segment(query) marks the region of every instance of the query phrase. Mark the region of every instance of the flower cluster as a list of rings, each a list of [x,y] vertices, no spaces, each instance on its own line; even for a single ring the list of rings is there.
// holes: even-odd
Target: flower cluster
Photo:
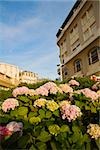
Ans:
[[[6,136],[10,136],[12,133],[5,127],[7,126],[0,126],[0,140],[4,139]]]
[[[58,88],[56,84],[52,82],[49,82],[43,85],[50,93],[51,94],[56,94],[58,92],[62,92],[60,88],[59,87]]]
[[[60,86],[59,86],[63,92],[68,93],[72,93],[73,91],[73,89],[67,84],[60,84]]]
[[[98,94],[97,93],[93,91],[88,88],[84,88],[86,89],[82,89],[81,92],[87,97],[92,99],[93,101],[98,99]]]
[[[38,106],[39,107],[44,107],[46,104],[47,100],[42,98],[38,99],[34,102],[34,107]]]
[[[10,132],[13,132],[22,131],[23,126],[22,122],[16,123],[18,122],[13,121],[9,123],[8,123],[6,127]]]
[[[79,82],[78,82],[75,80],[70,80],[69,83],[69,85],[75,86],[79,86],[80,85]]]
[[[2,104],[2,109],[5,113],[6,112],[11,109],[14,110],[15,108],[15,107],[19,106],[18,100],[17,100],[13,98],[9,98],[5,100]]]
[[[72,120],[76,120],[76,118],[81,116],[82,114],[80,108],[75,105],[65,104],[67,105],[62,105],[61,107],[62,119],[63,119],[67,118],[70,123]]]
[[[36,95],[48,96],[48,91],[44,86],[40,86],[40,87],[35,90],[35,92],[38,94]]]
[[[79,94],[83,93],[87,98],[91,98],[92,101],[95,102],[93,101],[98,100],[99,96],[99,90],[96,94],[96,92],[89,89],[90,88],[84,88],[86,89],[82,89],[80,90],[74,91],[74,93]]]
[[[10,136],[15,132],[20,131],[22,133],[23,124],[20,122],[18,123],[14,121],[13,121],[9,123],[5,126],[0,126],[0,140],[4,139],[6,137]]]
[[[92,75],[90,78],[91,80],[96,81],[100,81],[100,76],[96,77],[98,76]]]
[[[96,82],[91,88],[93,89],[91,90],[98,91],[96,90],[100,89],[100,82]]]
[[[17,97],[17,95],[23,95],[23,94],[27,95],[29,93],[29,89],[27,87],[23,86],[22,87],[18,87],[13,90],[12,95],[15,97]]]
[[[92,138],[93,138],[97,140],[99,137],[100,139],[100,126],[97,124],[90,124],[89,123],[87,132],[91,137]]]
[[[49,82],[41,86],[35,90],[37,94],[43,95],[44,96],[48,96],[49,92],[51,94],[56,94],[58,92],[62,93],[62,91],[59,87],[58,88],[56,84],[52,82]]]
[[[27,92],[28,95],[32,96],[37,95],[36,91],[33,89],[29,89]]]
[[[53,100],[48,100],[46,106],[47,104],[47,109],[52,110],[50,111],[54,111],[58,109],[59,107],[59,105]]]
[[[65,105],[71,104],[71,102],[66,100],[64,100],[60,102],[59,105],[61,107]]]

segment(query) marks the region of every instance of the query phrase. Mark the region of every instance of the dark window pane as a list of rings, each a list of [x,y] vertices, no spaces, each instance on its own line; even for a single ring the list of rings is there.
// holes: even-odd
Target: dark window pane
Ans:
[[[92,50],[91,55],[92,63],[94,63],[98,61],[98,56],[97,49],[93,51]]]

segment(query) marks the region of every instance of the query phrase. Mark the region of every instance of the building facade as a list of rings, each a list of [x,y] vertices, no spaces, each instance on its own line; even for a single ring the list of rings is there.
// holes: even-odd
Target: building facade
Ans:
[[[23,71],[21,72],[20,73],[20,83],[24,83],[31,84],[36,83],[38,80],[38,74],[28,71]]]
[[[5,63],[0,63],[0,85],[6,87],[11,87],[11,88],[18,85],[19,83],[19,73],[20,71],[18,67],[17,66]]]
[[[18,68],[20,67],[17,67],[17,66],[5,63],[0,63],[0,86],[11,88],[15,87],[16,86],[21,83],[25,83],[29,84],[36,83],[38,80],[38,74],[28,71],[23,71]]]
[[[57,39],[57,45],[59,46],[60,52],[60,68],[58,68],[58,74],[62,74],[62,78],[64,79],[67,79],[71,77],[82,76],[89,76],[94,74],[96,75],[100,75],[100,23],[99,14],[100,14],[99,10],[100,6],[100,2],[98,1],[78,0],[77,0],[73,7],[69,13],[67,17],[58,31],[56,35]]]

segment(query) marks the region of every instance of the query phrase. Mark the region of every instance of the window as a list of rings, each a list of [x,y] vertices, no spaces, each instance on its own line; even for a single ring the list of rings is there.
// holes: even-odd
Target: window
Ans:
[[[98,60],[99,62],[99,57],[98,53],[100,48],[98,47],[97,47],[92,50],[90,52],[88,56],[89,58],[89,65],[96,63]]]
[[[64,55],[62,55],[62,59],[60,60],[62,60],[62,64],[64,64]]]
[[[75,72],[79,72],[81,69],[81,60],[76,60],[74,65],[75,69]]]
[[[65,51],[66,49],[66,40],[65,38],[61,44],[61,51]]]
[[[88,28],[84,33],[84,34],[83,37],[84,35],[84,40],[89,38],[90,34]]]
[[[80,45],[79,36],[78,28],[77,23],[72,30],[70,32],[70,37],[71,49],[72,51],[76,50],[79,45]]]
[[[91,5],[87,11],[86,11],[82,17],[81,24],[82,22],[82,26],[84,41],[85,41],[93,34],[95,33],[96,27],[96,23],[93,10],[93,6]]]
[[[72,51],[78,50],[80,48],[80,44],[79,39],[74,43],[73,42],[71,49],[72,47]]]

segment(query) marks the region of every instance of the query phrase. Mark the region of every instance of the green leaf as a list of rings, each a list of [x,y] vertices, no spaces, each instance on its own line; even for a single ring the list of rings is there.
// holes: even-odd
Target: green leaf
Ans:
[[[57,150],[56,144],[54,142],[50,142],[52,149],[53,150]]]
[[[52,113],[56,116],[59,117],[60,115],[59,110],[56,110]]]
[[[86,150],[91,150],[91,146],[89,145],[92,143],[88,142],[86,144]]]
[[[30,112],[28,116],[29,120],[30,118],[35,116],[36,117],[38,115],[37,112]]]
[[[52,124],[54,125],[50,125],[48,128],[48,129],[50,133],[51,134],[57,136],[57,134],[61,133],[60,132],[60,128],[57,124]]]
[[[10,113],[11,116],[13,117],[13,116],[17,117],[18,115],[16,108],[15,110],[11,110]]]
[[[46,114],[47,115],[44,117],[49,118],[52,116],[52,112],[51,111],[47,111]]]
[[[96,107],[92,106],[91,107],[91,111],[92,113],[96,113]]]
[[[81,108],[86,104],[80,101],[75,101],[75,105]]]
[[[33,144],[29,149],[30,150],[37,150]]]
[[[28,98],[27,97],[27,96],[18,96],[18,100],[22,100],[20,101],[27,103],[31,100]]]
[[[70,131],[69,127],[66,125],[62,125],[60,129],[60,132],[66,132]]]
[[[92,109],[90,107],[90,106],[85,105],[85,109],[88,110]]]
[[[98,140],[95,140],[97,146],[99,150],[100,150],[100,138],[96,139]]]
[[[45,111],[42,109],[40,109],[39,112],[40,116],[38,117],[42,118],[40,119],[45,118]]]
[[[4,116],[5,117],[0,117],[0,124],[3,123],[7,123],[9,119],[8,117]]]
[[[30,123],[32,124],[41,122],[41,118],[37,117],[31,117],[29,120]]]
[[[42,142],[46,142],[50,140],[51,140],[51,136],[48,132],[44,131],[42,131],[38,137],[36,138]]]
[[[18,115],[23,116],[27,114],[28,112],[28,108],[26,107],[22,107],[24,106],[18,108]]]
[[[73,132],[80,132],[80,128],[77,126],[73,125],[72,128]]]
[[[26,148],[26,147],[28,143],[30,138],[29,135],[24,135],[26,136],[22,136],[18,141],[18,147],[22,149],[22,148]]]
[[[39,150],[47,150],[47,147],[45,143],[41,142],[37,142],[36,145]]]

